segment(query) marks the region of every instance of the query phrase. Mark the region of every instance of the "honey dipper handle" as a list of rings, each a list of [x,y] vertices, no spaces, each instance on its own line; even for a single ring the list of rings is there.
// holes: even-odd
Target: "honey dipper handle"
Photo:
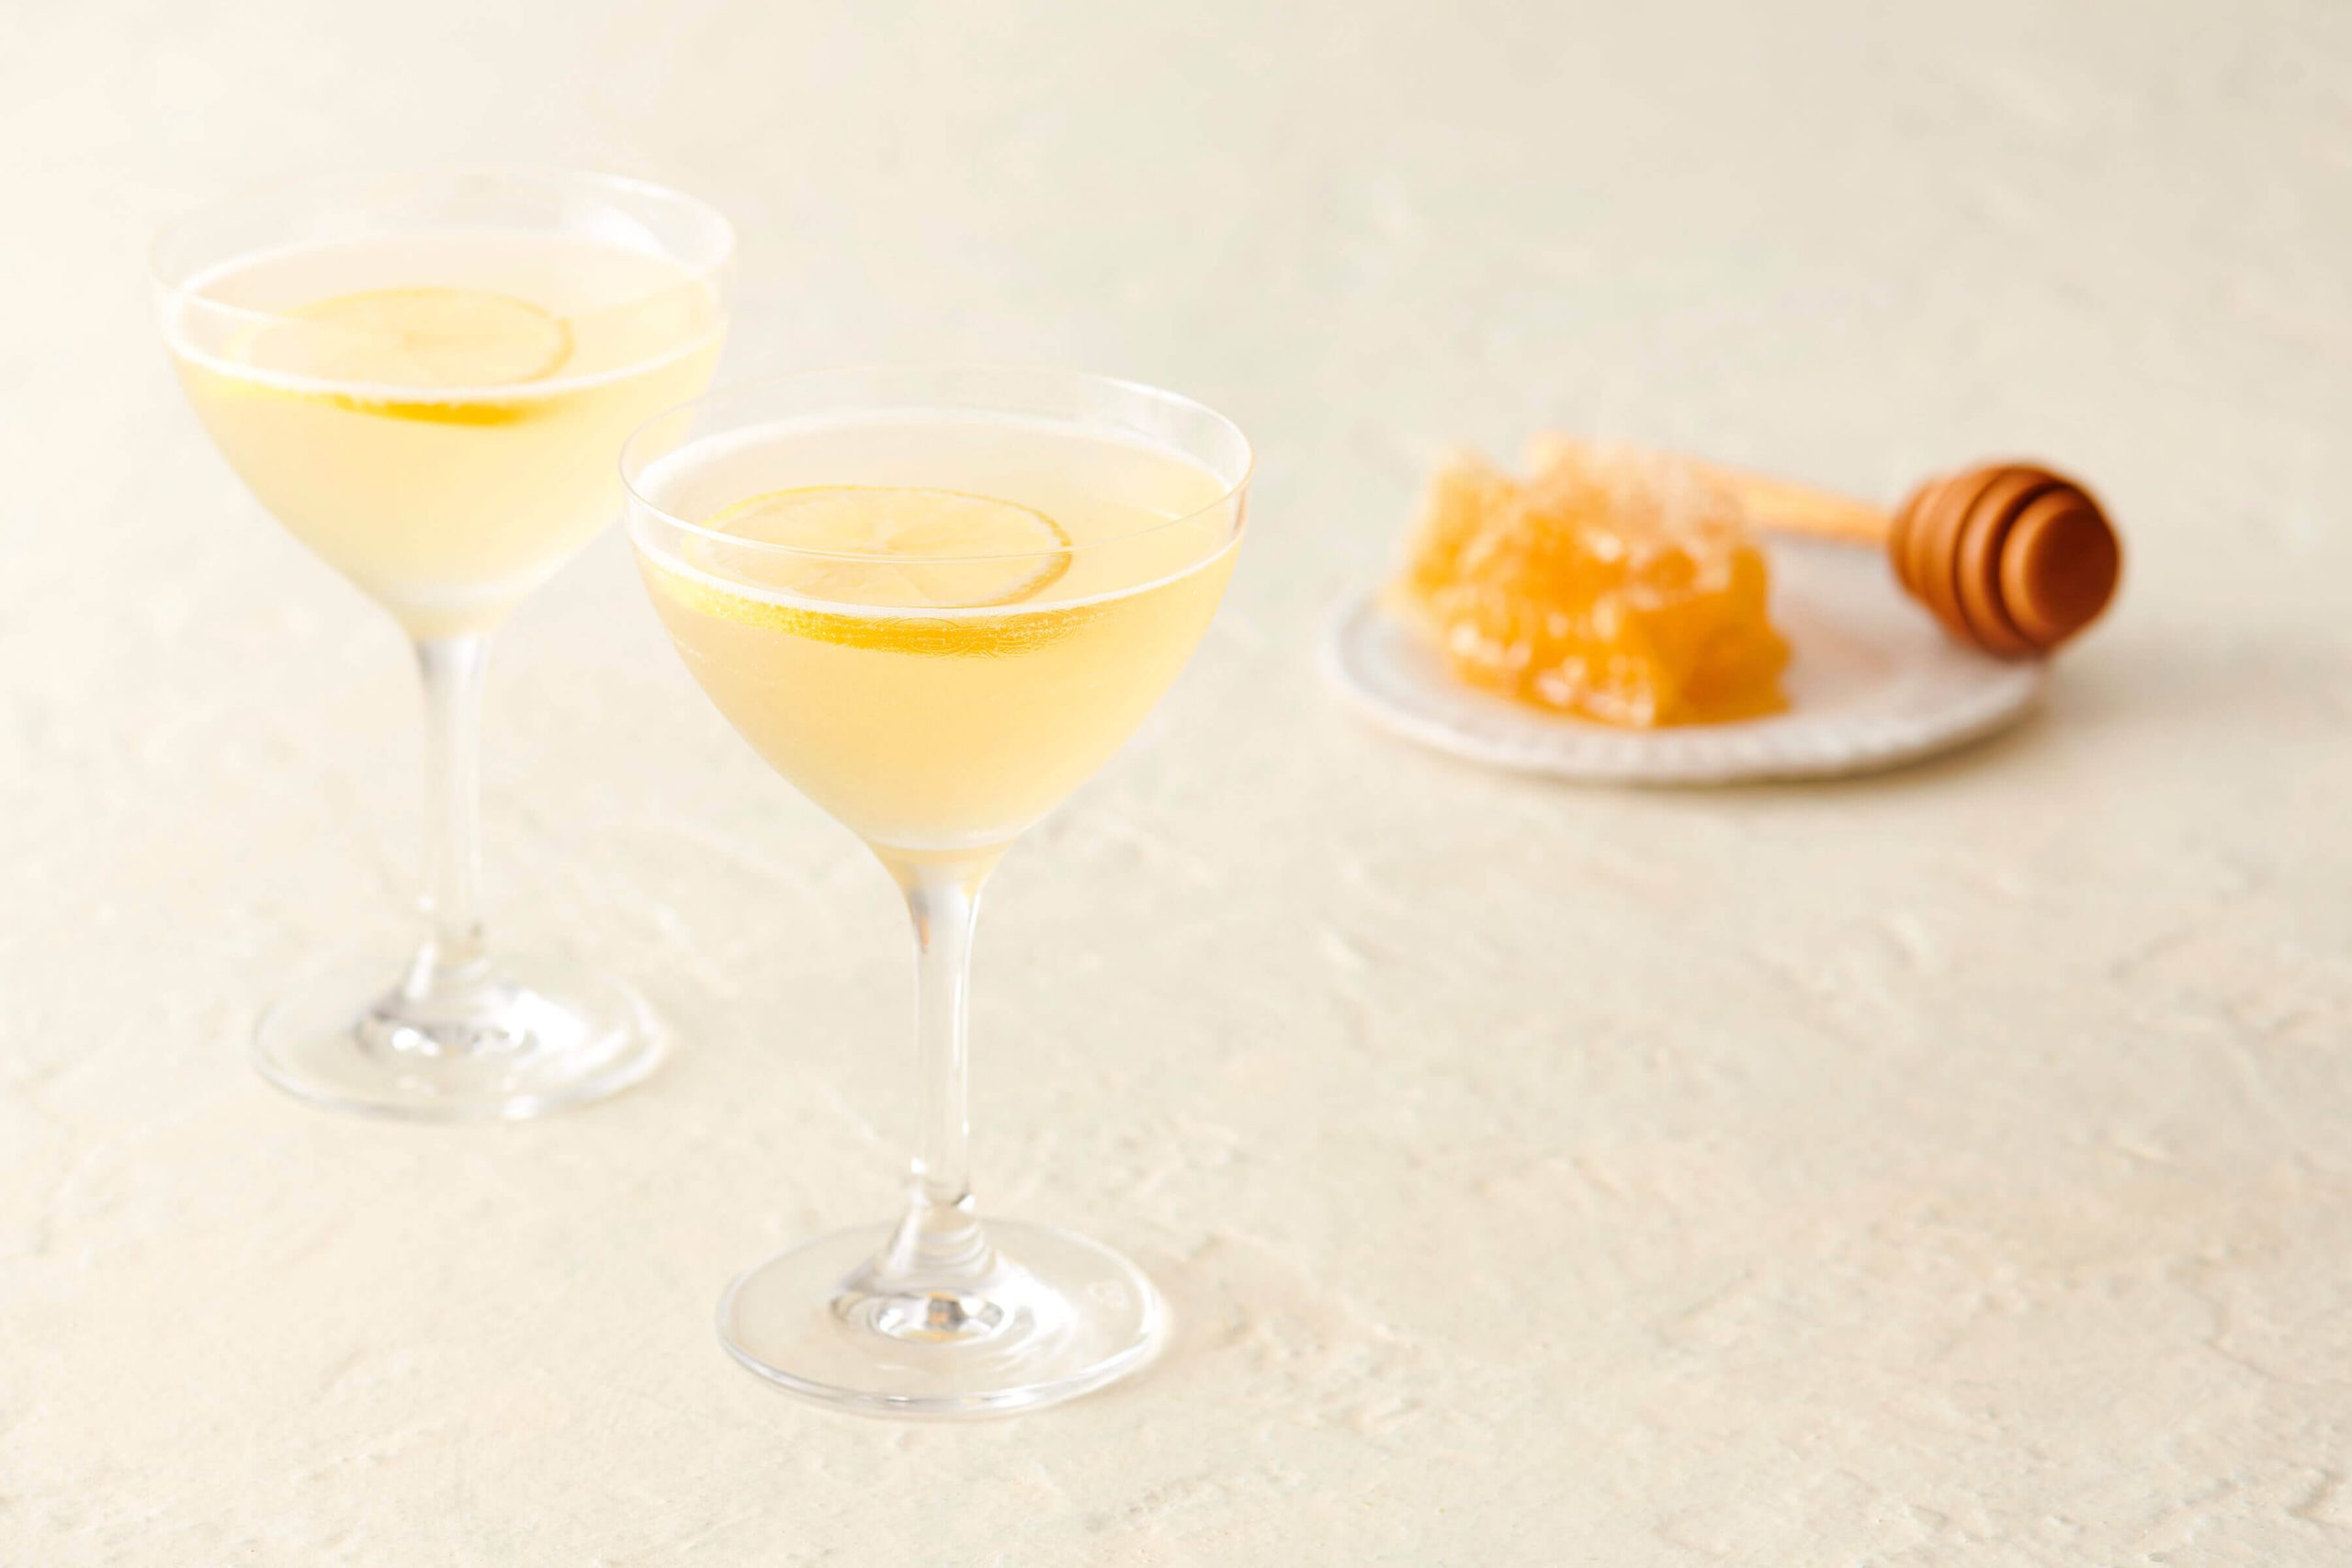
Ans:
[[[1700,465],[1709,477],[1739,497],[1755,525],[1770,531],[1806,535],[1883,547],[1893,527],[1893,515],[1878,506],[1780,479],[1710,464]]]

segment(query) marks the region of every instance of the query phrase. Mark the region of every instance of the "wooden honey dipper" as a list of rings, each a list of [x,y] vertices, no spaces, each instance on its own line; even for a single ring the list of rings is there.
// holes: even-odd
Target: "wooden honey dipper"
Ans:
[[[2037,464],[1991,462],[1927,480],[1894,513],[1862,502],[1762,475],[1700,464],[1702,470],[1741,499],[1754,521],[1763,527],[1883,547],[1899,581],[1958,639],[2000,658],[2028,658],[2050,652],[2085,629],[2108,606],[2120,576],[2121,552],[2117,533],[2096,498],[2081,484]]]

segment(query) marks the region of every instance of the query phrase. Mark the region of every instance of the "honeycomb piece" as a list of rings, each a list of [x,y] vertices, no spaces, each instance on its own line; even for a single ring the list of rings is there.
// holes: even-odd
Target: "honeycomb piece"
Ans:
[[[1738,502],[1671,456],[1598,448],[1554,436],[1538,438],[1530,453],[1531,478],[1523,483],[1476,454],[1459,454],[1441,467],[1389,596],[1392,606],[1422,630],[1464,681],[1528,703],[1617,726],[1642,728],[1745,719],[1785,708],[1780,681],[1790,649],[1768,619],[1768,567],[1748,535]]]

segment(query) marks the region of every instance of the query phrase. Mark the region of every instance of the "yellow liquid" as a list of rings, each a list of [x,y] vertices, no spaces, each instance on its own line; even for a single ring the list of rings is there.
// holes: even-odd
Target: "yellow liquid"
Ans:
[[[1070,542],[1067,554],[939,568],[856,605],[814,597],[806,563],[640,524],[639,557],[659,613],[697,681],[742,735],[809,798],[877,847],[949,852],[1001,844],[1057,805],[1116,751],[1175,679],[1213,616],[1231,572],[1241,503],[1214,474],[1157,448],[1010,420],[930,414],[768,428],[691,445],[650,469],[639,487],[670,514],[698,522],[721,516],[749,496],[808,486],[922,487],[1007,501],[1043,515]],[[966,604],[927,603],[959,586]]]
[[[700,394],[718,355],[722,316],[709,283],[668,260],[561,235],[495,231],[455,231],[262,253],[199,276],[175,304],[168,332],[180,378],[200,419],[256,496],[294,535],[381,603],[418,637],[486,629],[591,537],[617,510],[616,453],[628,434],[658,412]],[[392,355],[382,376],[366,370],[390,351],[365,333],[301,314],[385,296],[490,299],[528,331],[522,345],[455,344],[450,354],[417,361]]]

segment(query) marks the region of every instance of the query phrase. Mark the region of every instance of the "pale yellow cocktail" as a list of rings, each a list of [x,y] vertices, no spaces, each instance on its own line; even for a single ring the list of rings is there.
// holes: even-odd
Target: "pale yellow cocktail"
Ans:
[[[904,893],[917,938],[920,1126],[907,1209],[894,1225],[844,1231],[795,1247],[739,1278],[720,1303],[721,1340],[746,1367],[809,1400],[879,1415],[979,1416],[1054,1404],[1129,1373],[1155,1353],[1166,1321],[1159,1294],[1139,1269],[1110,1248],[1046,1225],[978,1219],[968,1181],[967,1002],[971,931],[983,884],[1012,840],[1100,768],[1144,720],[1204,637],[1234,570],[1252,457],[1239,429],[1200,403],[1132,382],[1035,367],[945,366],[810,372],[716,396],[655,419],[624,451],[633,540],[656,610],[695,678],[740,732],[788,780],[865,841]]]
[[[641,998],[610,976],[569,956],[491,948],[481,912],[479,734],[490,639],[503,616],[619,513],[618,450],[633,427],[702,391],[719,355],[734,236],[723,217],[691,197],[636,180],[548,170],[461,167],[327,175],[285,182],[204,206],[164,229],[151,254],[164,337],[190,404],[227,460],[286,529],[389,611],[413,642],[426,706],[425,883],[419,942],[403,952],[386,943],[322,964],[261,1015],[255,1059],[270,1080],[311,1101],[376,1114],[441,1120],[525,1117],[615,1091],[642,1077],[659,1058],[662,1039]]]
[[[743,736],[807,795],[871,842],[905,850],[952,851],[1007,841],[1093,774],[1144,718],[1186,660],[1223,596],[1237,537],[1227,482],[1188,460],[1138,443],[1001,419],[948,416],[839,422],[716,438],[664,458],[639,488],[703,524],[705,534],[639,535],[640,558],[657,610],[698,681]]]
[[[384,604],[417,637],[444,637],[492,625],[609,520],[617,501],[611,457],[632,427],[706,386],[718,351],[720,315],[712,286],[680,262],[557,232],[460,230],[290,247],[234,258],[190,280],[165,326],[176,366],[196,412],[258,498],[298,537]]]

